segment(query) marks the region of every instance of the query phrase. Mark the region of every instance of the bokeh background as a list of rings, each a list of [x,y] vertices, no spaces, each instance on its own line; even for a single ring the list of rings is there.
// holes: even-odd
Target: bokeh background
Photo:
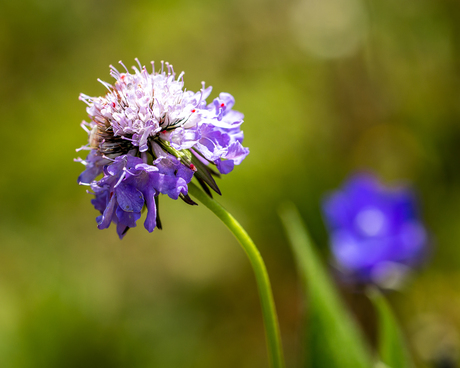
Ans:
[[[389,296],[420,365],[433,366],[433,360],[455,367],[460,343],[460,65],[460,2],[456,0],[344,0],[112,1],[4,0],[0,2],[0,105],[1,116],[0,233],[0,367],[77,367],[267,367],[266,349],[259,302],[252,271],[243,251],[223,225],[202,206],[193,207],[165,198],[160,203],[164,230],[148,234],[141,226],[131,230],[121,242],[113,229],[98,231],[89,195],[75,181],[84,166],[73,162],[76,148],[86,143],[87,136],[78,124],[86,118],[85,105],[77,99],[80,91],[93,96],[105,93],[97,78],[111,82],[108,66],[121,60],[131,66],[136,56],[143,62],[168,60],[178,72],[184,70],[187,89],[198,90],[202,79],[214,87],[212,98],[223,90],[236,96],[236,109],[245,113],[245,143],[252,151],[242,165],[218,182],[224,195],[218,200],[234,214],[253,237],[267,263],[277,305],[288,367],[301,367],[305,355],[303,314],[306,307],[293,261],[276,212],[279,204],[289,199],[296,203],[323,255],[328,260],[328,237],[321,217],[320,202],[325,193],[339,186],[351,171],[372,170],[388,182],[409,181],[417,188],[422,204],[424,219],[434,238],[431,261],[399,292]],[[364,296],[342,287],[343,294],[372,342],[375,338],[374,316]]]

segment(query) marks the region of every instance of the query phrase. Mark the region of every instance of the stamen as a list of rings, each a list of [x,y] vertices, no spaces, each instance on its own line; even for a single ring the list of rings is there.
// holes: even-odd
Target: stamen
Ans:
[[[120,76],[120,72],[112,65],[110,65],[111,72],[110,74],[116,79],[118,79]]]
[[[86,121],[82,121],[82,123],[80,125],[83,130],[85,130],[88,134],[92,131],[90,130],[89,130],[87,126],[89,125]]]
[[[201,92],[200,99],[196,105],[195,107],[199,107],[199,106],[201,103],[203,96],[205,88],[205,83],[206,82],[202,81],[202,89],[199,91]]]
[[[112,92],[112,88],[113,88],[109,83],[105,82],[98,78],[97,80],[102,84],[111,92]]]
[[[143,68],[138,58],[136,56],[135,60],[138,64],[139,65],[139,69],[142,70]]]
[[[123,168],[123,172],[120,177],[120,178],[116,184],[115,183],[114,188],[116,188],[122,181],[125,178],[126,174],[126,168]]]
[[[126,137],[127,136],[121,136],[120,138],[125,140],[134,141],[134,139]]]
[[[140,71],[134,66],[132,66],[132,68],[135,72],[136,75],[139,75],[140,73]]]
[[[87,145],[81,146],[81,147],[76,149],[76,153],[77,152],[84,150],[91,150],[91,147],[90,149],[89,144],[85,144]]]
[[[129,70],[127,68],[120,59],[119,63],[123,66],[126,71],[126,73],[130,74],[129,73]]]
[[[89,96],[85,94],[80,94],[79,96],[79,100],[83,101],[85,103],[89,106],[91,106],[92,102],[90,101],[92,101],[92,97]]]
[[[107,156],[103,153],[102,152],[102,156],[103,158],[114,162],[115,160]]]
[[[130,171],[128,170],[130,169],[124,168],[123,169],[123,170],[133,176],[138,176],[138,174],[133,173]]]

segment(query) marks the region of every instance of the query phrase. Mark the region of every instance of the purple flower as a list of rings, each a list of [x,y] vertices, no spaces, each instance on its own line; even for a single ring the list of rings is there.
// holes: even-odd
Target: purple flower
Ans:
[[[382,286],[390,287],[398,282],[409,270],[420,264],[427,252],[428,240],[427,232],[421,221],[417,205],[416,197],[412,190],[406,187],[385,187],[373,176],[369,174],[357,174],[348,179],[341,189],[329,195],[323,203],[323,211],[330,234],[330,239],[333,256],[338,267],[346,276],[356,282],[373,283]]]
[[[87,167],[78,178],[78,183],[90,186],[95,196],[91,203],[102,213],[97,219],[99,229],[107,228],[113,221],[117,226],[117,231],[121,239],[129,228],[135,227],[144,207],[148,211],[144,226],[149,232],[160,225],[157,208],[159,194],[165,194],[174,199],[180,198],[189,204],[195,204],[188,196],[188,184],[194,176],[206,192],[211,195],[210,188],[221,194],[213,177],[228,173],[248,155],[249,150],[242,146],[243,136],[240,126],[243,121],[243,114],[232,109],[235,101],[229,93],[222,93],[209,104],[205,103],[211,92],[211,87],[205,88],[204,82],[199,92],[184,91],[183,72],[177,78],[171,64],[161,62],[161,71],[155,73],[153,61],[151,74],[137,60],[139,68],[134,67],[132,75],[120,61],[126,72],[120,72],[111,66],[111,76],[117,79],[113,85],[100,81],[109,90],[104,97],[92,97],[82,94],[79,98],[86,103],[90,122],[83,122],[82,126],[88,134],[88,144],[80,149],[91,150],[86,160],[76,159]]]
[[[78,178],[78,182],[82,184],[88,184],[90,183],[103,172],[103,168],[111,162],[96,150],[91,150],[87,157],[85,161],[79,158],[74,161],[83,163],[86,167],[84,171],[80,175]]]

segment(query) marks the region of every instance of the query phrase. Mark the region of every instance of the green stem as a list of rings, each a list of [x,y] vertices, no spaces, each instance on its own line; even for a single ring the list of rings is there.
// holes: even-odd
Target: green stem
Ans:
[[[235,219],[232,215],[227,212],[221,205],[208,196],[193,183],[189,183],[189,193],[197,199],[217,216],[230,230],[240,243],[247,255],[253,268],[260,295],[262,311],[265,326],[270,364],[271,368],[280,368],[284,367],[284,360],[282,351],[280,334],[276,311],[268,275],[264,262],[257,248],[247,233]]]

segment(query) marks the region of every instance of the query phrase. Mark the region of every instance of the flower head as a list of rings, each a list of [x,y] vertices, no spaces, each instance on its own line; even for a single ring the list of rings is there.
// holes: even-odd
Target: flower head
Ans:
[[[222,93],[208,105],[206,101],[211,92],[211,87],[205,88],[204,81],[199,92],[192,92],[184,89],[183,72],[177,78],[171,64],[161,62],[161,71],[155,73],[153,61],[151,73],[136,59],[139,68],[133,67],[133,74],[120,62],[125,71],[121,72],[110,65],[110,74],[116,80],[113,85],[100,81],[109,90],[104,97],[92,97],[81,94],[80,99],[86,103],[90,122],[83,122],[82,127],[88,132],[88,144],[80,149],[91,150],[85,160],[76,159],[87,167],[78,178],[79,183],[89,185],[95,196],[91,203],[102,213],[97,219],[99,229],[107,228],[112,222],[116,224],[118,235],[122,238],[128,229],[135,226],[144,208],[148,211],[144,226],[150,232],[160,226],[157,208],[159,194],[166,194],[173,199],[182,198],[187,204],[195,204],[188,196],[188,184],[194,176],[206,192],[211,196],[211,189],[221,194],[213,177],[231,172],[235,165],[239,165],[249,153],[248,149],[242,146],[243,134],[240,127],[243,121],[243,114],[233,110],[234,99],[229,93]],[[97,180],[102,173],[102,178]]]
[[[323,211],[330,233],[330,239],[333,256],[340,270],[354,281],[365,283],[372,283],[386,287],[395,286],[410,269],[420,264],[427,251],[428,238],[426,229],[421,221],[417,205],[416,197],[412,190],[406,187],[397,187],[391,188],[383,186],[375,177],[369,174],[358,174],[350,178],[341,189],[329,195],[323,203]]]

